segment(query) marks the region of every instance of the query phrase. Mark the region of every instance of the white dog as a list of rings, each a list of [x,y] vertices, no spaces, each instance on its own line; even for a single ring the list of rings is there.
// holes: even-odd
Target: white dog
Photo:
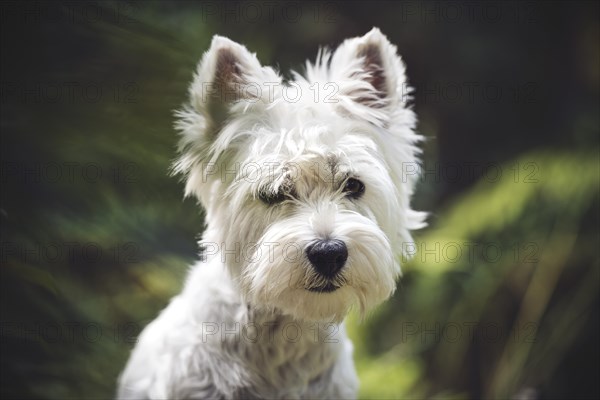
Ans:
[[[180,155],[173,169],[186,177],[186,194],[196,196],[205,208],[207,226],[202,239],[203,259],[193,267],[183,290],[143,332],[120,379],[118,398],[126,399],[223,398],[356,398],[358,382],[352,359],[352,345],[344,331],[343,320],[353,306],[363,315],[392,294],[400,273],[399,258],[406,243],[412,243],[410,231],[424,226],[425,215],[409,208],[415,177],[406,172],[416,170],[420,137],[414,133],[415,115],[406,105],[407,88],[404,67],[396,49],[376,27],[363,37],[345,40],[333,53],[322,51],[314,64],[307,63],[305,77],[293,72],[294,81],[287,82],[271,67],[262,67],[256,57],[243,46],[223,37],[215,36],[207,53],[203,56],[190,89],[190,104],[178,114],[177,128],[181,132]]]

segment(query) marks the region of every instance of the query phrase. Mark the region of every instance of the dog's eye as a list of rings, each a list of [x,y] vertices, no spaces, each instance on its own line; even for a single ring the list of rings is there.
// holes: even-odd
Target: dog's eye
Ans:
[[[355,198],[359,198],[364,192],[365,191],[365,187],[363,183],[362,182],[358,180],[353,178],[349,178],[346,182],[343,191],[349,197]]]
[[[260,191],[258,195],[258,198],[263,202],[268,205],[274,205],[282,202],[288,198],[286,194],[285,194],[282,189],[275,193],[270,191]]]

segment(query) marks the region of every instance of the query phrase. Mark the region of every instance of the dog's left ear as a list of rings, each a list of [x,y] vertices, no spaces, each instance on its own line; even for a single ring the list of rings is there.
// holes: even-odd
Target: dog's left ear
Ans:
[[[344,108],[353,115],[354,111],[347,109],[352,107],[352,103],[368,107],[376,114],[386,114],[386,111],[402,106],[406,99],[407,90],[404,65],[397,53],[397,49],[378,28],[374,28],[362,37],[348,39],[339,46],[333,55],[330,66],[330,75],[334,81],[339,82],[339,94]]]

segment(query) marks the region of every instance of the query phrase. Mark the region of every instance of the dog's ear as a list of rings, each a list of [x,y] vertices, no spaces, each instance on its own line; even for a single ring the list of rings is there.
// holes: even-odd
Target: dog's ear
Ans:
[[[377,114],[385,114],[387,110],[394,109],[402,105],[406,100],[407,90],[404,65],[397,53],[397,49],[378,28],[374,28],[369,32],[361,37],[346,40],[339,46],[333,55],[330,66],[330,75],[334,81],[339,82],[339,94],[344,98],[355,104],[366,106]]]
[[[194,81],[190,88],[190,99],[192,107],[205,118],[205,134],[210,136],[216,134],[229,115],[231,105],[241,100],[248,99],[255,93],[250,86],[254,83],[262,68],[255,54],[248,51],[244,46],[224,37],[215,35],[213,39],[209,50],[205,53],[198,66]]]
[[[208,195],[209,191],[203,189],[208,181],[207,177],[213,166],[210,162],[214,161],[223,148],[212,148],[216,138],[235,108],[235,104],[248,100],[253,101],[257,95],[257,88],[260,82],[272,79],[272,70],[262,67],[254,54],[250,53],[245,47],[224,37],[214,35],[209,49],[203,56],[199,64],[192,84],[189,89],[190,102],[184,108],[175,112],[176,120],[175,127],[180,132],[179,151],[180,155],[172,167],[172,173],[185,175],[186,181],[185,195],[195,194],[200,198]],[[203,198],[204,205],[208,204],[208,200]]]

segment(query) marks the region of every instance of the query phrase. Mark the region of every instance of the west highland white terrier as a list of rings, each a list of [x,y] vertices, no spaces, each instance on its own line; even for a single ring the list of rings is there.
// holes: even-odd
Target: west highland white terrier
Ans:
[[[174,172],[185,176],[185,194],[196,196],[206,211],[206,228],[201,243],[202,259],[191,269],[183,290],[142,333],[120,380],[117,396],[122,399],[239,398],[356,398],[359,383],[352,359],[352,345],[345,332],[343,320],[353,307],[362,315],[392,295],[401,272],[399,262],[407,243],[412,243],[410,231],[424,226],[425,214],[411,210],[410,201],[416,177],[410,173],[418,161],[420,137],[414,131],[416,116],[406,104],[408,88],[403,64],[394,47],[376,27],[362,37],[345,40],[334,52],[320,51],[315,64],[307,63],[305,76],[292,72],[294,81],[285,81],[273,68],[261,66],[255,54],[227,38],[216,36],[201,61],[189,92],[190,104],[177,113],[177,127],[181,136]]]

